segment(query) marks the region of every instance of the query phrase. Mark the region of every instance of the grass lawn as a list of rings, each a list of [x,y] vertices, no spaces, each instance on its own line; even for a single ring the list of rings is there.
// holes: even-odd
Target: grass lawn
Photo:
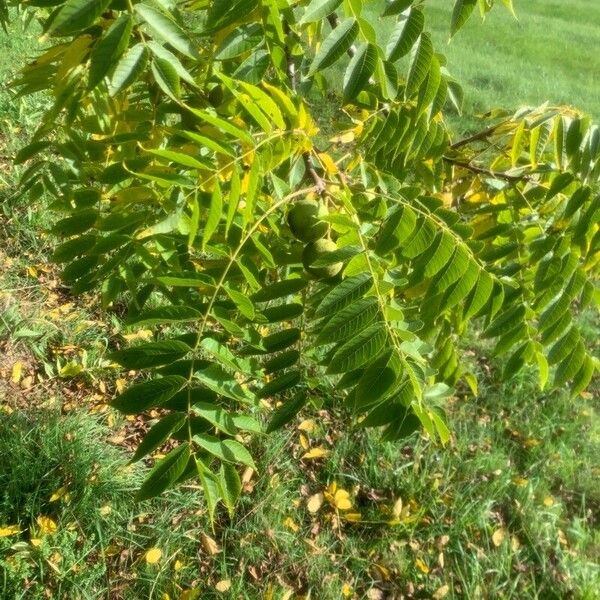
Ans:
[[[259,473],[244,472],[244,495],[234,519],[221,512],[214,529],[209,525],[201,493],[193,482],[148,503],[134,504],[132,493],[152,463],[128,465],[131,447],[139,441],[141,422],[117,417],[106,404],[130,375],[104,367],[103,358],[109,341],[123,332],[116,315],[99,311],[92,300],[72,299],[60,285],[57,268],[49,262],[51,242],[40,234],[50,219],[42,201],[33,205],[14,196],[15,175],[4,162],[0,180],[0,600],[159,600],[238,599],[301,600],[424,598],[597,599],[600,586],[600,422],[597,385],[576,401],[561,393],[544,394],[535,388],[535,374],[526,372],[504,385],[497,384],[501,364],[486,359],[486,348],[471,340],[473,367],[480,376],[480,397],[473,398],[460,389],[448,408],[453,438],[446,449],[417,434],[397,444],[381,444],[376,433],[362,431],[325,389],[285,430],[254,442]],[[597,94],[600,58],[589,49],[600,47],[600,7],[586,0],[514,2],[522,21],[516,23],[499,7],[483,26],[474,20],[447,48],[452,72],[465,82],[468,100],[478,109],[549,100],[573,104],[600,117],[600,99]],[[10,155],[34,124],[40,100],[16,101],[0,87],[0,155]],[[0,32],[0,80],[5,80],[33,44],[17,27],[8,36]],[[439,41],[447,38],[449,0],[427,2]],[[597,315],[585,315],[590,343],[600,339]],[[304,458],[309,449],[323,450],[321,458]],[[527,66],[528,57],[535,56],[536,66]]]
[[[585,0],[514,0],[518,22],[498,3],[498,7],[488,15],[482,26],[477,13],[444,49],[443,44],[448,40],[449,22],[453,3],[447,0],[427,0],[427,12],[438,46],[448,56],[448,68],[464,86],[466,94],[466,113],[476,112],[498,107],[513,109],[525,104],[539,105],[544,102],[571,105],[590,114],[596,119],[600,119],[600,46],[600,2]]]

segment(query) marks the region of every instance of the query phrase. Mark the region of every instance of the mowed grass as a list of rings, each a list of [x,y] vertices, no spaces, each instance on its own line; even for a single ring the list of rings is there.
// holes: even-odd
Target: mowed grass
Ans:
[[[463,84],[466,96],[465,113],[483,112],[493,108],[515,109],[523,105],[538,105],[546,102],[570,105],[600,119],[600,33],[600,2],[586,0],[513,0],[518,21],[498,2],[482,24],[477,11],[463,29],[448,44],[450,20],[453,2],[446,0],[427,0],[426,12],[438,49],[447,55],[449,71]]]

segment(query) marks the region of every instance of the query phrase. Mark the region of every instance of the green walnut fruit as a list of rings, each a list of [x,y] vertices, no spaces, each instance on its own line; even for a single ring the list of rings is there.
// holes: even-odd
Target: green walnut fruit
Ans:
[[[306,242],[312,242],[320,239],[324,237],[328,230],[328,224],[319,218],[326,215],[327,211],[324,205],[314,200],[303,200],[296,203],[288,213],[288,223],[294,236],[301,241]]]
[[[302,256],[302,261],[306,270],[314,276],[320,279],[331,278],[337,275],[343,269],[343,263],[339,262],[317,267],[312,266],[318,259],[337,250],[336,244],[330,240],[326,239],[320,239],[309,243],[305,247]]]

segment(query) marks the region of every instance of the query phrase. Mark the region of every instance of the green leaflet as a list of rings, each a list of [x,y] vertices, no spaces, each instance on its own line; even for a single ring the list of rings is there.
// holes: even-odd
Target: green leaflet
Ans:
[[[155,450],[168,440],[171,434],[182,426],[186,419],[185,413],[171,413],[164,416],[155,424],[150,428],[137,448],[131,461],[132,463],[137,461],[146,456]]]
[[[128,45],[133,25],[132,19],[129,15],[123,14],[116,20],[108,30],[105,35],[93,48],[90,58],[90,65],[88,81],[88,90],[92,89],[101,82],[124,52]]]
[[[411,7],[404,19],[400,19],[393,32],[386,48],[386,58],[390,61],[395,61],[408,54],[421,34],[423,30],[425,19],[423,12],[419,7]]]
[[[389,393],[394,389],[401,375],[401,363],[397,355],[394,350],[386,350],[382,355],[369,365],[359,380],[354,393],[355,398],[354,403],[356,409],[359,410],[384,400]]]
[[[127,322],[128,324],[143,325],[149,325],[182,322],[199,320],[202,316],[201,312],[191,307],[186,306],[166,305],[164,306],[150,309],[132,317]]]
[[[312,62],[308,74],[309,76],[318,71],[323,70],[334,64],[339,59],[351,48],[359,32],[359,26],[356,20],[352,19],[346,19],[329,33],[321,45]]]
[[[93,24],[98,17],[102,14],[110,3],[110,0],[67,0],[53,20],[48,33],[58,36],[66,36],[76,34],[87,27]]]
[[[223,495],[223,501],[229,512],[230,516],[233,515],[235,507],[242,491],[242,484],[236,468],[231,463],[222,463],[219,475],[220,481],[220,485]]]
[[[372,325],[350,340],[338,348],[329,362],[327,370],[330,374],[343,373],[355,369],[372,359],[376,357],[379,352],[383,347],[387,338],[387,333],[383,324],[379,322]]]
[[[409,99],[418,92],[419,88],[430,72],[433,56],[433,47],[430,36],[426,33],[422,33],[417,44],[411,61],[406,83],[405,94],[405,98]]]
[[[201,434],[193,437],[193,440],[197,445],[218,458],[226,462],[242,464],[256,470],[256,467],[249,452],[244,447],[241,443],[231,439],[221,440],[209,434]]]
[[[230,60],[253,49],[257,46],[262,43],[264,39],[262,26],[254,23],[243,25],[231,32],[221,43],[216,53],[217,60]]]
[[[362,274],[347,278],[331,290],[323,299],[320,303],[315,313],[315,317],[319,318],[336,313],[347,305],[363,295],[370,289],[373,283],[371,275],[367,273],[360,273]]]
[[[304,24],[318,21],[326,17],[337,9],[337,7],[341,4],[342,0],[311,0],[311,1],[305,10],[300,21],[300,24]]]
[[[166,94],[174,100],[178,101],[181,94],[180,79],[178,73],[169,61],[161,58],[155,58],[151,64],[151,69],[156,82],[165,94]]]
[[[343,340],[361,331],[375,319],[379,311],[379,304],[377,298],[370,296],[370,297],[359,299],[336,312],[319,331],[316,341],[317,344],[328,344]]]
[[[191,348],[183,342],[172,340],[140,344],[125,349],[110,353],[107,358],[115,362],[128,369],[141,369],[168,364],[181,358],[191,351]]]
[[[143,2],[135,4],[135,10],[140,17],[144,20],[153,34],[168,43],[174,48],[183,54],[194,59],[197,55],[197,50],[185,31],[172,17],[154,6]]]
[[[220,185],[216,180],[214,189],[211,198],[209,210],[202,237],[202,248],[203,251],[217,229],[221,218],[223,206],[223,198]]]
[[[260,290],[253,294],[252,299],[255,302],[265,302],[295,294],[303,289],[307,286],[308,282],[307,280],[299,278],[293,278],[295,279],[290,279],[279,281],[264,287]]]
[[[293,370],[284,373],[263,386],[257,393],[257,398],[267,398],[290,388],[298,384],[301,379],[301,371]]]
[[[347,102],[355,98],[362,89],[366,86],[374,72],[378,56],[376,47],[369,43],[359,48],[351,60],[346,70],[344,78],[343,89],[344,101]]]
[[[137,501],[141,501],[149,499],[158,495],[173,485],[183,473],[188,463],[190,456],[190,445],[186,442],[181,444],[156,464],[145,480],[136,496]]]
[[[265,432],[270,433],[281,428],[295,417],[308,401],[308,395],[304,392],[300,392],[291,399],[285,400],[280,407],[275,410],[270,419]]]
[[[451,22],[451,37],[458,32],[466,22],[472,13],[477,4],[477,0],[455,0]]]
[[[187,384],[187,380],[183,377],[176,375],[171,375],[135,384],[129,387],[111,402],[111,406],[116,409],[125,414],[135,414],[140,413],[150,408],[158,407],[171,398]]]

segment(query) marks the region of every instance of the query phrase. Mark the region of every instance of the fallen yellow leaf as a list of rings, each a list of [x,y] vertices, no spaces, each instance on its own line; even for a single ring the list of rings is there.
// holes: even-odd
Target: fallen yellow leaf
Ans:
[[[432,595],[433,600],[440,600],[444,598],[448,593],[450,589],[448,585],[443,585],[435,591]]]
[[[322,458],[326,457],[330,451],[322,447],[317,447],[311,449],[302,456],[302,459],[308,460]]]
[[[219,553],[221,549],[216,541],[204,532],[201,535],[201,539],[202,545],[208,554],[213,555]]]
[[[297,427],[298,430],[303,431],[307,433],[311,433],[315,430],[316,426],[315,421],[311,419],[307,419],[307,420],[302,421]]]
[[[299,527],[291,517],[288,517],[284,520],[283,525],[294,532],[298,532],[300,528]]]
[[[22,365],[21,361],[16,361],[18,362],[15,362],[12,368],[12,382],[16,384],[20,381],[22,373]]]
[[[231,580],[226,579],[228,580],[222,580],[218,582],[215,586],[215,589],[219,592],[226,592],[230,590],[231,586]]]
[[[162,556],[162,551],[158,548],[155,547],[148,550],[145,554],[145,559],[146,563],[152,565],[157,564],[160,560]]]
[[[0,537],[6,537],[20,533],[20,529],[18,525],[10,525],[12,526],[0,527]]]
[[[335,493],[333,499],[333,503],[336,508],[340,510],[349,510],[352,506],[349,492],[343,489],[338,489]]]
[[[49,535],[53,533],[57,530],[57,523],[50,518],[46,516],[38,516],[36,520],[40,530],[40,535]]]
[[[51,502],[55,502],[62,498],[66,496],[68,496],[68,491],[66,486],[62,486],[62,487],[55,491],[51,496],[49,500]]]
[[[415,564],[418,569],[425,574],[428,574],[430,569],[424,561],[418,558],[415,560]]]
[[[401,497],[399,497],[394,504],[392,509],[392,513],[396,520],[401,518],[403,507],[403,502]]]
[[[505,539],[506,535],[506,530],[503,528],[497,528],[492,535],[492,541],[495,546],[498,547],[502,544]]]
[[[307,501],[307,508],[310,513],[314,513],[318,512],[321,507],[323,503],[324,497],[323,493],[318,493],[311,496]]]

